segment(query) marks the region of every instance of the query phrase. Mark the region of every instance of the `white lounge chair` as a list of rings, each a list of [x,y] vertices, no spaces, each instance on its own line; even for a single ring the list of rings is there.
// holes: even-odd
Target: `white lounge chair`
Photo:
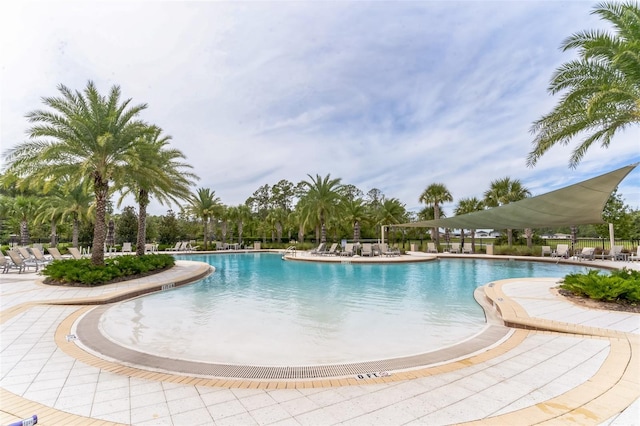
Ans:
[[[584,247],[580,253],[576,254],[576,257],[581,260],[583,259],[588,260],[594,260],[594,258],[595,248],[589,247]]]
[[[347,243],[345,246],[344,250],[340,252],[340,255],[343,256],[353,256],[354,252],[354,244],[352,243]]]
[[[604,252],[600,255],[603,260],[606,259],[610,259],[614,261],[618,260],[622,260],[625,258],[622,254],[623,246],[621,245],[615,245],[605,254]]]
[[[450,253],[460,253],[460,243],[451,243],[451,246],[449,250]]]
[[[165,248],[165,251],[178,251],[182,243],[181,241],[176,242],[176,243],[174,247],[171,247]]]
[[[555,252],[552,253],[552,257],[556,257],[567,258],[569,257],[569,248],[568,244],[558,244],[556,248]]]
[[[553,254],[553,252],[550,246],[542,246],[541,256],[543,257],[547,255],[552,256]]]
[[[361,256],[373,256],[373,248],[371,243],[363,243],[361,251]]]
[[[636,261],[640,260],[640,244],[637,248],[636,254],[631,254],[629,258],[630,261]]]
[[[462,247],[462,253],[465,253],[470,254],[473,252],[472,248],[472,244],[470,243],[464,243]]]
[[[438,251],[435,245],[436,244],[432,242],[428,242],[427,245],[427,253],[438,253]]]
[[[398,248],[390,247],[385,243],[381,243],[380,245],[379,243],[379,248],[382,255],[389,257],[398,256],[401,254]]]
[[[132,253],[132,243],[130,242],[123,242],[122,246],[121,253]]]

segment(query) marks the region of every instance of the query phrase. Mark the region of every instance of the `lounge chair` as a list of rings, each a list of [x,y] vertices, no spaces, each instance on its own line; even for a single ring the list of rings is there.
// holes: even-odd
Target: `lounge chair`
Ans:
[[[371,243],[363,243],[361,251],[361,256],[373,256],[373,248]]]
[[[600,256],[603,260],[606,259],[610,259],[614,261],[619,260],[624,260],[624,256],[622,254],[623,246],[621,245],[614,245],[607,253],[603,252]]]
[[[31,250],[32,254],[35,259],[35,261],[39,263],[39,264],[46,265],[54,260],[53,257],[46,257],[40,249],[36,247],[32,247]]]
[[[629,256],[629,260],[632,261],[636,261],[640,260],[640,244],[637,248],[636,254],[632,254]]]
[[[564,258],[568,258],[569,256],[569,248],[568,244],[558,244],[556,248],[555,252],[552,253],[552,257],[557,258],[557,257]]]
[[[165,248],[165,251],[178,251],[182,243],[181,241],[180,241],[176,243],[174,247],[171,247]]]
[[[123,242],[121,250],[121,253],[132,253],[132,243],[130,242]]]
[[[338,254],[338,249],[337,251],[338,243],[332,243],[332,244],[329,249],[322,253],[322,255],[327,255],[334,256]]]
[[[28,260],[35,261],[35,259],[32,254],[27,247],[17,247],[17,250],[20,255],[24,260]]]
[[[79,249],[75,247],[68,247],[68,250],[72,257],[77,260],[82,259],[84,258]]]
[[[340,255],[343,256],[353,256],[354,252],[354,244],[352,243],[347,243],[345,246],[344,250],[340,252]]]
[[[451,246],[449,250],[449,253],[460,253],[460,243],[451,243]]]
[[[389,257],[398,256],[400,256],[400,250],[396,248],[390,247],[385,243],[381,243],[379,246],[380,251],[382,255]]]
[[[53,260],[64,260],[64,258],[61,254],[58,249],[53,247],[48,247],[50,248],[47,248],[48,253],[52,256]]]
[[[320,243],[317,248],[314,249],[310,251],[310,254],[315,255],[319,255],[323,254],[326,249],[326,244],[324,243]]]
[[[583,248],[581,252],[576,254],[576,257],[581,260],[583,259],[588,260],[594,260],[595,258],[594,254],[595,252],[595,248],[586,247],[584,248]]]
[[[0,268],[2,269],[2,273],[6,273],[8,271],[11,264],[11,262],[0,250]]]
[[[552,256],[553,254],[553,252],[550,246],[542,246],[541,255],[543,257],[545,257],[547,255]]]
[[[37,272],[38,268],[38,264],[33,261],[29,260],[25,260],[18,251],[14,250],[9,250],[8,253],[11,263],[10,268],[18,269],[19,273],[26,271],[26,268],[30,267],[34,267]]]
[[[427,245],[427,253],[438,253],[438,251],[435,245],[436,244],[432,242],[428,242]]]
[[[462,253],[472,254],[473,250],[472,249],[472,244],[470,243],[464,243],[462,249]]]

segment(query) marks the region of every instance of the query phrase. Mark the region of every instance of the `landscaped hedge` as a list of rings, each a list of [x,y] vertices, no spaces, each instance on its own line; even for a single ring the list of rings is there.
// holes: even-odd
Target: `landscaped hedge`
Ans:
[[[608,274],[602,274],[597,270],[592,270],[586,273],[579,273],[566,275],[560,288],[571,292],[576,295],[588,297],[595,300],[612,302],[613,301],[625,301],[631,303],[636,303],[640,302],[640,271],[625,269],[615,270]]]
[[[45,283],[52,284],[59,284],[91,286],[120,281],[146,275],[155,272],[159,272],[174,265],[175,261],[173,256],[165,254],[155,254],[151,255],[135,256],[126,255],[107,258],[104,266],[94,266],[89,259],[79,259],[57,260],[48,265],[43,269],[42,274],[46,276]]]

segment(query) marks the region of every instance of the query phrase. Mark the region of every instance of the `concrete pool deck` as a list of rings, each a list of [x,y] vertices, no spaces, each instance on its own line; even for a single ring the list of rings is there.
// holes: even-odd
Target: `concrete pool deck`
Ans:
[[[555,295],[549,290],[557,284],[554,279],[516,279],[497,281],[483,286],[484,297],[513,329],[504,338],[480,351],[417,368],[393,371],[389,375],[300,380],[250,380],[194,376],[153,371],[86,352],[70,335],[77,318],[93,307],[171,284],[188,282],[209,272],[209,268],[198,262],[178,261],[175,268],[156,276],[95,288],[66,288],[41,285],[41,277],[34,273],[0,275],[0,422],[5,424],[37,414],[40,424],[232,425],[419,424],[560,424],[565,423],[627,425],[640,424],[640,315],[581,308]],[[628,267],[640,270],[640,263],[595,261],[585,262],[586,266]]]

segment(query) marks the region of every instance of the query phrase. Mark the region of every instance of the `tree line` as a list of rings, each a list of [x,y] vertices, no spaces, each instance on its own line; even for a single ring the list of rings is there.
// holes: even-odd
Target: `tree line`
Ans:
[[[49,223],[54,238],[58,224],[70,221],[73,227],[73,244],[77,244],[77,235],[83,222],[92,222],[92,264],[103,264],[109,223],[107,217],[112,196],[118,194],[118,206],[127,194],[133,195],[137,203],[137,252],[142,255],[147,239],[147,207],[152,197],[164,204],[184,203],[179,215],[201,220],[204,248],[208,248],[210,238],[217,233],[225,240],[234,231],[241,242],[247,224],[255,235],[281,237],[293,233],[301,240],[310,229],[318,241],[349,235],[356,239],[377,234],[379,225],[441,218],[441,204],[454,201],[444,183],[430,184],[418,198],[427,206],[416,214],[410,213],[398,199],[385,197],[377,188],[364,193],[352,185],[342,184],[341,179],[317,175],[294,185],[286,181],[261,187],[241,206],[224,206],[211,188],[191,189],[198,179],[180,151],[170,147],[171,137],[163,134],[162,128],[141,120],[140,114],[147,108],[147,104],[131,105],[131,99],[122,100],[120,88],[114,85],[107,95],[101,95],[91,80],[83,91],[74,91],[63,85],[58,86],[59,96],[42,98],[45,109],[31,111],[26,117],[31,126],[26,133],[29,139],[4,153],[7,166],[1,175],[0,222],[4,229],[13,219],[19,222],[21,239],[28,238],[29,223]],[[561,65],[552,76],[548,90],[552,95],[561,94],[560,100],[553,110],[532,124],[533,146],[526,163],[531,167],[554,146],[567,144],[579,137],[583,138],[571,155],[569,165],[575,168],[594,142],[607,147],[616,133],[640,122],[640,10],[636,2],[601,2],[592,12],[611,25],[612,32],[587,30],[568,37],[561,45],[563,50],[577,49],[579,58]],[[531,194],[519,181],[507,177],[493,181],[483,197],[460,200],[453,212],[462,214],[519,200]],[[617,236],[638,232],[638,212],[632,212],[615,192],[605,207],[605,219],[618,225]],[[439,230],[434,229],[431,236],[439,244]],[[530,245],[533,230],[524,230]],[[512,244],[512,230],[507,230],[508,242]]]

